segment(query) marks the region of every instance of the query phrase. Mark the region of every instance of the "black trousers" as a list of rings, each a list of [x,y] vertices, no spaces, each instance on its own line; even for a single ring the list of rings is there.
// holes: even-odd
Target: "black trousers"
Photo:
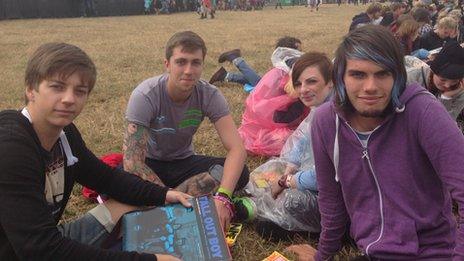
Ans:
[[[220,158],[201,155],[193,155],[183,159],[168,161],[162,161],[149,158],[146,158],[145,162],[158,176],[165,185],[172,188],[176,187],[189,178],[201,173],[207,172],[216,165],[224,166],[225,158]],[[245,165],[236,186],[235,190],[240,190],[249,182],[249,171],[247,166]]]

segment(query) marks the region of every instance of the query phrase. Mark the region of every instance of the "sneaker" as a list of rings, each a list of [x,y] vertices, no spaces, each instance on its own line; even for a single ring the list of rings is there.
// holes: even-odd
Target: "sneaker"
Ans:
[[[241,53],[240,49],[235,49],[230,51],[222,53],[219,57],[218,60],[219,63],[222,63],[226,61],[232,62],[235,58],[241,57]]]
[[[234,206],[235,210],[235,215],[234,220],[239,222],[244,221],[250,221],[254,219],[256,215],[256,205],[254,201],[251,198],[247,197],[234,197],[232,201],[233,201]]]
[[[219,81],[219,82],[223,82],[224,81],[227,74],[227,71],[223,68],[225,67],[220,67],[213,75],[209,81],[210,84],[212,84]]]

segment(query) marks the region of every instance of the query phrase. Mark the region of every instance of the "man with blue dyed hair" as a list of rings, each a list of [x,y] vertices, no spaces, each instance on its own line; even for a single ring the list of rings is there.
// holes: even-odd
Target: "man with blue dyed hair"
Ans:
[[[319,195],[322,231],[315,260],[330,260],[341,248],[341,240],[347,228],[365,258],[377,260],[421,259],[434,260],[462,260],[464,256],[464,226],[458,218],[459,229],[452,211],[452,198],[459,204],[459,217],[464,215],[464,166],[461,162],[464,157],[464,137],[443,106],[431,94],[418,84],[406,85],[406,76],[400,46],[389,31],[381,26],[367,25],[354,31],[346,36],[336,52],[334,71],[335,101],[320,106],[316,112],[311,129]]]

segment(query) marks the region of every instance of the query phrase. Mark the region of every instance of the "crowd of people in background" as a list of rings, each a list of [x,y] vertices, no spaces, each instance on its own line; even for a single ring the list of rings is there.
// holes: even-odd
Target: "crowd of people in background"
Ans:
[[[437,1],[428,3],[427,1],[415,1],[410,3],[400,2],[394,2],[390,5],[383,5],[379,3],[374,3],[369,6],[365,12],[359,14],[354,17],[350,26],[350,31],[361,26],[368,24],[379,24],[387,28],[393,33],[400,43],[403,51],[405,55],[411,55],[423,60],[427,60],[431,51],[441,47],[447,41],[452,39],[462,43],[464,40],[464,32],[462,3],[447,1],[441,3]]]
[[[208,13],[212,12],[214,17],[214,10],[240,10],[244,11],[257,10],[261,10],[264,6],[266,4],[266,0],[195,0],[145,0],[144,5],[145,14],[166,14],[178,12],[189,12],[194,11],[200,14]],[[213,11],[209,11],[211,8]]]

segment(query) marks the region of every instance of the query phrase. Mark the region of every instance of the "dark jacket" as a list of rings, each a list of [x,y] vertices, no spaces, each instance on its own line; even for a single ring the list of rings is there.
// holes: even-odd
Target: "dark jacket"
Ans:
[[[153,184],[128,173],[110,168],[104,164],[86,147],[77,128],[72,124],[63,129],[68,140],[73,154],[78,158],[78,162],[71,166],[65,166],[65,183],[62,208],[54,216],[48,207],[44,192],[45,184],[45,172],[47,152],[42,146],[29,120],[17,111],[2,111],[0,117],[0,260],[101,260],[155,260],[153,255],[104,250],[82,244],[62,236],[56,226],[61,217],[75,182],[79,183],[124,203],[135,205],[160,205],[164,203],[167,189]],[[67,161],[65,156],[65,165]]]
[[[436,33],[432,30],[420,38],[419,43],[418,49],[422,48],[430,51],[431,50],[441,47],[442,47],[445,42],[451,38],[444,39],[440,38],[437,33]]]
[[[357,15],[352,18],[352,22],[350,26],[349,31],[351,31],[355,29],[360,26],[361,26],[372,23],[371,22],[371,20],[369,16],[365,12]]]

